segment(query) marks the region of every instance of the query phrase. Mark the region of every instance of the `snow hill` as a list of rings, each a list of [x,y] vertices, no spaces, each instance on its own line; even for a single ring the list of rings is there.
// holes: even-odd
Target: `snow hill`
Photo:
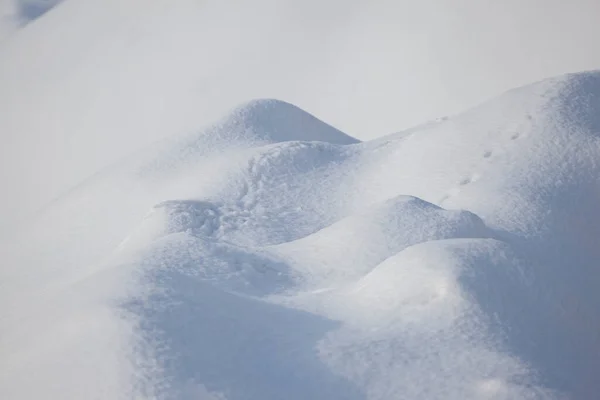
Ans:
[[[558,77],[513,90],[472,110],[368,142],[359,142],[291,105],[277,100],[257,100],[236,108],[222,120],[194,134],[171,137],[112,166],[48,206],[3,251],[6,262],[1,271],[0,397],[8,399],[246,399],[592,399],[600,390],[600,306],[598,261],[600,250],[600,71]]]

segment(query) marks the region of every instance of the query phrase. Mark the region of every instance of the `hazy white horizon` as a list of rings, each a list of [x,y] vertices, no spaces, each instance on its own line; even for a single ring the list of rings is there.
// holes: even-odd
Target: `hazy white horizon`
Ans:
[[[364,140],[403,129],[440,116],[456,113],[511,88],[558,74],[600,68],[600,53],[591,51],[600,32],[600,3],[593,0],[561,1],[553,0],[503,1],[461,0],[450,3],[438,0],[417,2],[352,0],[304,1],[262,0],[250,3],[241,1],[149,0],[68,0],[19,31],[0,46],[0,127],[4,140],[0,181],[8,195],[2,196],[0,222],[3,226],[18,220],[103,167],[157,139],[206,124],[239,102],[258,97],[275,97],[295,104],[351,135]]]

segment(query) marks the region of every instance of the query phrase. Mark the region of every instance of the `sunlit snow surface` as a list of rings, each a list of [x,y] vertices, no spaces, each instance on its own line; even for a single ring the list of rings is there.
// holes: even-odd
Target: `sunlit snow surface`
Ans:
[[[195,134],[171,137],[111,167],[50,205],[4,251],[1,274],[0,399],[275,399],[592,399],[600,392],[600,269],[600,72],[560,77],[515,90],[465,113],[362,144],[289,104],[273,100],[259,100],[241,106],[216,124]]]

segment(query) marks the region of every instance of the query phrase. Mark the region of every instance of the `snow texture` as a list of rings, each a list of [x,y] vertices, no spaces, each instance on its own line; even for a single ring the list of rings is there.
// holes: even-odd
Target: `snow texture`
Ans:
[[[368,142],[359,142],[292,105],[276,100],[256,100],[238,107],[221,120],[193,134],[174,135],[123,160],[51,203],[3,249],[5,264],[1,270],[0,398],[253,400],[258,399],[592,399],[600,390],[600,294],[600,247],[600,71],[558,77],[518,88],[464,113]]]

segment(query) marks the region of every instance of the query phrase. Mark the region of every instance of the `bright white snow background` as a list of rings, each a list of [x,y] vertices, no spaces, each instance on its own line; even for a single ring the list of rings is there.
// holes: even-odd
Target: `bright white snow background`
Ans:
[[[0,273],[0,399],[221,399],[593,399],[600,390],[600,271],[600,71],[563,75],[514,89],[469,110],[374,139],[389,124],[410,125],[422,112],[434,89],[402,84],[432,71],[411,76],[382,61],[371,27],[394,33],[400,21],[373,10],[396,10],[390,1],[367,7],[366,2],[260,2],[68,0],[45,13],[8,9],[13,22],[0,48],[0,125],[7,145],[2,149],[4,227],[24,219],[18,230],[6,228]],[[266,99],[236,101],[254,97],[280,97],[332,117],[330,122],[367,141],[359,141],[288,102]],[[461,104],[486,92],[474,85],[447,97]],[[434,21],[455,13],[423,7]],[[572,58],[545,71],[586,64]],[[431,110],[452,106],[432,96]],[[506,20],[518,21],[536,1]],[[407,59],[405,47],[392,60]],[[419,25],[405,14],[403,22]]]

